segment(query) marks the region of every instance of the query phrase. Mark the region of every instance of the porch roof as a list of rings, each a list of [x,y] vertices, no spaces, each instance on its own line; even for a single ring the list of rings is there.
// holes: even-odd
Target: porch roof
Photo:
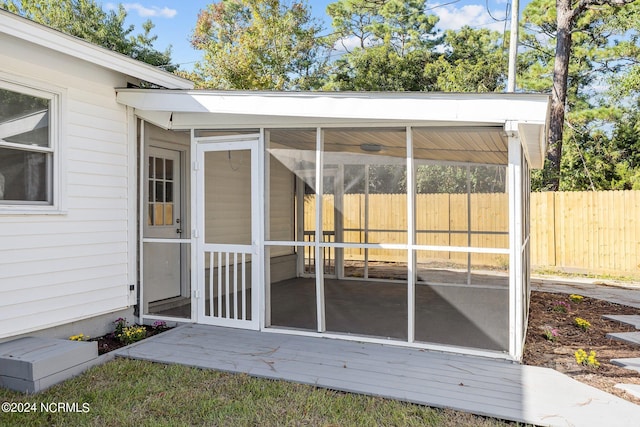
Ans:
[[[409,126],[431,127],[442,139],[454,141],[460,136],[459,128],[467,128],[469,151],[477,151],[470,142],[481,140],[492,127],[498,138],[505,140],[508,132],[517,132],[522,142],[532,168],[542,168],[546,146],[546,138],[549,120],[549,97],[545,95],[492,93],[482,94],[397,92],[278,92],[117,89],[117,102],[136,108],[137,116],[166,129],[182,129],[199,128],[204,129],[231,128],[282,127],[292,128],[325,127]]]

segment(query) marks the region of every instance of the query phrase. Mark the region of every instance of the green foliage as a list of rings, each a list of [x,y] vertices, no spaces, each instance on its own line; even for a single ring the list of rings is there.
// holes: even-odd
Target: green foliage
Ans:
[[[502,166],[469,166],[471,167],[436,164],[425,164],[417,167],[416,174],[416,185],[417,193],[455,193],[462,194],[467,193],[468,189],[472,193],[499,193],[505,191],[506,173],[506,169]]]
[[[334,90],[364,90],[375,91],[428,90],[433,89],[433,78],[429,79],[424,72],[424,68],[434,57],[434,48],[439,42],[440,38],[434,28],[438,20],[437,16],[424,13],[426,0],[394,0],[382,2],[374,0],[341,0],[327,6],[327,12],[333,21],[334,35],[346,50],[333,64],[333,71],[325,89]],[[350,50],[347,45],[356,45]]]
[[[622,118],[634,115],[635,107],[630,108],[628,102],[621,99],[639,88],[637,65],[640,61],[640,49],[638,42],[640,23],[637,3],[621,7],[613,7],[605,5],[587,10],[579,16],[572,28],[572,47],[569,68],[563,148],[559,174],[561,190],[631,189],[637,184],[640,173],[637,163],[627,161],[628,153],[637,148],[638,133],[625,132],[628,122]],[[534,0],[525,7],[522,22],[524,28],[521,53],[519,57],[519,84],[524,90],[547,93],[551,93],[556,42],[556,7],[554,0]],[[546,181],[555,174],[547,161],[543,172],[534,172],[532,176],[532,189],[537,190],[545,189]],[[609,85],[613,90],[604,90]]]
[[[78,37],[95,44],[156,66],[162,67],[169,71],[174,71],[177,67],[171,65],[171,52],[170,48],[163,52],[158,51],[153,48],[153,43],[158,37],[150,35],[153,25],[148,19],[143,25],[143,34],[132,35],[135,26],[125,26],[126,12],[123,6],[119,5],[117,11],[104,11],[101,6],[93,0],[0,0],[0,7],[7,10],[70,35]]]
[[[346,393],[305,385],[177,365],[169,365],[119,358],[95,367],[80,375],[37,394],[24,394],[0,388],[0,402],[34,403],[39,409],[41,403],[64,402],[90,405],[88,412],[65,411],[21,413],[15,412],[0,412],[0,425],[5,426],[200,426],[289,426],[297,425],[318,426],[371,426],[375,425],[394,426],[513,426],[513,423],[451,410],[444,410],[371,396]]]
[[[358,48],[351,52],[345,54],[334,62],[334,69],[329,82],[324,88],[328,90],[385,91],[419,91],[435,89],[435,82],[424,75],[424,68],[432,57],[429,52],[415,51],[402,56],[395,51],[390,45],[380,45],[366,48]]]
[[[571,301],[574,303],[581,303],[584,299],[585,298],[581,295],[577,294],[570,294],[569,297],[570,301]]]
[[[505,86],[508,60],[501,34],[485,29],[476,29],[466,26],[457,31],[450,30],[445,33],[444,40],[444,53],[439,56],[436,61],[425,65],[425,76],[432,76],[436,83],[435,87],[437,91],[452,92],[489,92],[502,91]]]
[[[412,51],[428,49],[436,45],[438,41],[437,33],[434,28],[439,19],[434,15],[425,14],[426,0],[391,0],[387,1],[371,0],[340,0],[327,6],[327,13],[331,17],[335,34],[338,38],[343,40],[355,38],[358,47],[362,49],[372,46],[385,45],[392,49],[401,57]]]
[[[597,359],[596,351],[591,350],[588,355],[584,349],[578,349],[574,354],[577,364],[589,367],[596,368],[600,367],[600,363]]]
[[[74,341],[87,341],[90,337],[81,333],[79,334],[70,336],[69,339],[69,340]]]
[[[199,86],[226,89],[273,89],[277,90],[310,89],[318,87],[323,77],[327,42],[318,36],[322,27],[311,15],[307,4],[300,0],[288,4],[280,0],[223,0],[210,6],[200,12],[191,41],[194,48],[203,51],[204,59],[196,64],[194,76]]]
[[[577,317],[574,319],[574,323],[576,326],[584,331],[586,331],[591,327],[591,323],[589,322],[585,319],[578,317]]]
[[[144,326],[136,325],[132,325],[130,326],[126,326],[123,328],[121,333],[116,335],[119,341],[126,345],[134,343],[143,339],[146,337],[146,329]]]
[[[144,326],[138,325],[129,325],[125,318],[119,318],[114,321],[115,326],[113,335],[121,342],[127,345],[141,340],[145,338],[147,330]]]
[[[424,163],[417,166],[415,176],[417,194],[434,194],[451,193],[466,194],[468,190],[472,193],[498,193],[505,192],[506,170],[505,166],[462,166],[431,163]],[[369,194],[406,194],[406,167],[398,165],[369,165],[368,170]],[[346,165],[344,169],[345,176],[344,181],[347,194],[361,194],[365,192],[365,165]],[[332,183],[326,182],[324,188],[325,193],[332,194]]]

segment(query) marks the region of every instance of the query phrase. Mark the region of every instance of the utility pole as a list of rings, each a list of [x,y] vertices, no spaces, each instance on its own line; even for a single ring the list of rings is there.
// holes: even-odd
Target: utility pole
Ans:
[[[516,86],[516,70],[517,54],[519,35],[519,0],[512,0],[511,13],[511,25],[509,50],[507,92],[515,92]]]

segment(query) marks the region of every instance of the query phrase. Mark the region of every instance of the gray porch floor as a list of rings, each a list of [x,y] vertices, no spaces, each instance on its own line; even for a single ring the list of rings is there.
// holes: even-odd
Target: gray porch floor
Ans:
[[[499,418],[542,425],[577,426],[603,425],[612,426],[636,425],[640,415],[640,407],[629,402],[576,381],[551,369],[519,365],[505,361],[385,345],[200,325],[184,325],[118,351],[119,356],[165,363],[173,363],[303,383],[325,388],[402,400],[434,407],[449,408]]]

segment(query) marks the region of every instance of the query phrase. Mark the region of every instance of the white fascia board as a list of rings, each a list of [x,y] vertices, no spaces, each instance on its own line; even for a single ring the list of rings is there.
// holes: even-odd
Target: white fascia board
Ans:
[[[280,92],[276,93],[248,92],[173,91],[124,89],[117,92],[118,101],[141,110],[169,111],[177,113],[205,113],[281,117],[311,117],[329,119],[419,121],[463,122],[503,124],[507,121],[545,122],[548,105],[548,97],[543,95],[515,94],[439,94],[417,93],[320,93],[308,92],[302,93]]]
[[[546,155],[546,150],[548,130],[548,123],[519,123],[518,125],[520,137],[528,159],[531,168],[539,169],[543,168]]]
[[[178,89],[192,89],[195,85],[190,81],[113,51],[101,47],[37,23],[4,10],[0,10],[0,32],[35,44],[97,65],[142,80],[167,88]]]
[[[174,113],[168,112],[146,111],[144,110],[135,110],[135,114],[140,118],[161,128],[165,129],[169,129],[173,128],[172,123],[172,114]]]
[[[336,118],[304,117],[247,115],[212,113],[171,113],[170,126],[166,129],[217,128],[242,128],[277,127],[300,128],[365,127],[379,126],[401,127],[410,126],[423,127],[427,126],[431,127],[474,126],[478,127],[487,126],[487,123],[455,122],[425,121],[404,121],[381,119],[360,119]],[[142,110],[136,110],[137,116],[144,117],[153,112]],[[166,111],[161,114],[168,114]]]

